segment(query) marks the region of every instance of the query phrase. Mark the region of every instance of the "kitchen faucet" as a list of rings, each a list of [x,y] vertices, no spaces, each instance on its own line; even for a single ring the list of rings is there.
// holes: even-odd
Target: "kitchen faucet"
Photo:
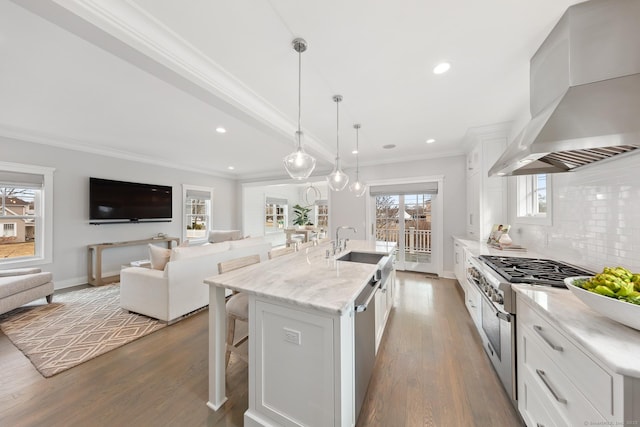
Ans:
[[[341,250],[346,249],[346,238],[344,242],[344,248],[341,241],[339,238],[339,231],[342,229],[349,229],[353,230],[354,233],[357,233],[357,229],[355,227],[349,226],[338,226],[336,229],[336,238],[334,244],[334,254],[336,249],[336,247],[338,252],[343,251]]]

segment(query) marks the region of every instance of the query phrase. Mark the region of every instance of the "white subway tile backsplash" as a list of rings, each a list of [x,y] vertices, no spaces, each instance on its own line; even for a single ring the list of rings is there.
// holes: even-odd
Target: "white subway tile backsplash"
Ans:
[[[519,229],[518,242],[538,252],[547,254],[551,257],[598,271],[605,266],[620,265],[640,273],[640,181],[639,177],[640,165],[640,153],[636,153],[613,160],[595,164],[572,172],[553,175],[553,220],[551,226],[528,225],[515,223],[515,228]]]

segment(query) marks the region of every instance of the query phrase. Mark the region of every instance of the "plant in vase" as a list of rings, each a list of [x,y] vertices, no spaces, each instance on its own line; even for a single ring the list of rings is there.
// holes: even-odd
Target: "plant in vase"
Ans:
[[[293,206],[293,210],[295,217],[292,224],[299,226],[304,226],[310,224],[309,214],[311,211],[311,207],[305,207],[298,204]]]

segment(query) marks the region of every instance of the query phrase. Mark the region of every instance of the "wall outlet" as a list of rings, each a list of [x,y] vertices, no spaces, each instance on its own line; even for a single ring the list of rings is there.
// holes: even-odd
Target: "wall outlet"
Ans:
[[[289,342],[297,345],[301,345],[301,332],[299,331],[287,328],[283,328],[284,332],[284,338],[286,342]]]

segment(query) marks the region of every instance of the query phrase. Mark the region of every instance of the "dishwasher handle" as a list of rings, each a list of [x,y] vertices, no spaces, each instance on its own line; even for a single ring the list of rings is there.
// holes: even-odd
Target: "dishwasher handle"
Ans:
[[[372,289],[370,293],[367,297],[364,303],[355,305],[355,312],[358,313],[366,311],[366,310],[373,299],[378,288],[377,284],[376,282],[376,286],[372,286]]]

